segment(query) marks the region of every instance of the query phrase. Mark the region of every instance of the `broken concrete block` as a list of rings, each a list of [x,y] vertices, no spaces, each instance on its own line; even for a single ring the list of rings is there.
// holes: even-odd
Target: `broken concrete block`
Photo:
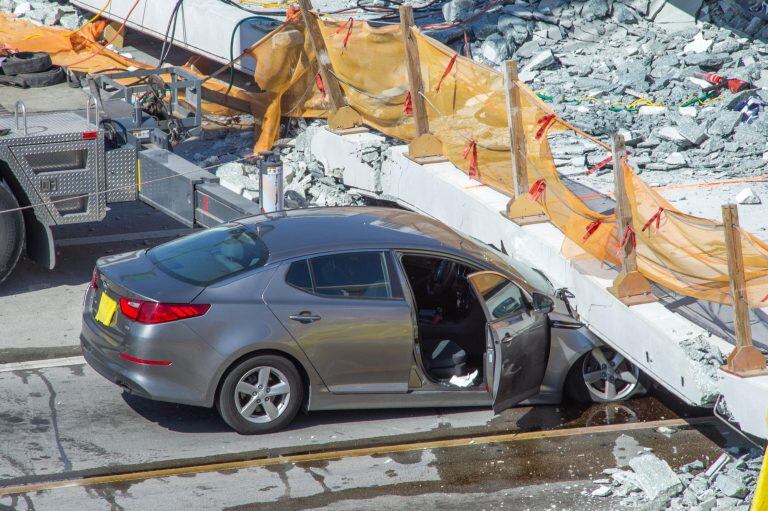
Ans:
[[[700,53],[704,53],[708,51],[713,45],[715,41],[705,39],[702,32],[699,32],[694,38],[694,39],[683,47],[683,54]]]
[[[678,32],[686,30],[696,26],[696,16],[704,0],[676,0],[673,2],[666,2],[658,11],[653,19],[656,25],[661,27],[670,32]]]
[[[524,69],[528,71],[534,71],[548,68],[552,66],[558,62],[551,50],[548,49],[533,56]]]
[[[666,108],[662,106],[641,106],[638,112],[639,115],[648,116],[663,114],[666,110]]]
[[[33,10],[32,5],[28,2],[21,2],[13,9],[13,14],[18,17],[22,17]]]
[[[649,500],[654,500],[658,498],[669,498],[683,490],[683,485],[679,478],[666,462],[651,454],[645,454],[629,460],[629,465],[634,471],[637,478],[637,483],[645,495]]]
[[[750,188],[744,188],[738,193],[736,197],[736,201],[738,204],[751,205],[761,204],[761,200],[759,196]]]
[[[684,156],[679,152],[673,152],[668,155],[665,161],[668,165],[673,166],[680,167],[686,165],[687,162]],[[662,433],[666,433],[662,431],[658,431]]]
[[[473,0],[452,0],[443,5],[442,10],[444,18],[447,22],[453,23],[467,18],[474,10],[475,5]]]
[[[509,57],[509,51],[507,43],[501,35],[502,34],[494,33],[483,42],[481,46],[481,53],[483,57],[495,64],[500,64]]]
[[[612,489],[610,486],[604,485],[599,487],[591,492],[591,495],[597,497],[606,497],[612,494]]]
[[[720,474],[715,481],[714,486],[727,497],[731,497],[739,499],[743,499],[748,494],[749,490],[743,482],[735,478],[725,474]]]

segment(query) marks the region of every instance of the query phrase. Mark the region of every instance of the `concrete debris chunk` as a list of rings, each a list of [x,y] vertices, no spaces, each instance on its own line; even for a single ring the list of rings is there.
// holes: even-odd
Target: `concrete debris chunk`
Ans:
[[[737,195],[735,200],[739,204],[748,205],[752,205],[761,204],[761,200],[759,196],[750,188],[743,188]]]
[[[606,497],[612,494],[612,488],[609,486],[605,485],[599,487],[591,492],[591,495],[597,497]]]
[[[528,63],[524,68],[524,71],[533,71],[545,69],[551,67],[557,63],[557,60],[551,50],[547,50],[540,52],[533,56]]]
[[[634,471],[637,478],[637,483],[645,495],[650,500],[654,500],[660,497],[664,498],[671,497],[679,492],[683,489],[683,485],[679,478],[666,462],[651,453],[636,457],[629,461],[629,465]]]
[[[694,39],[683,47],[683,54],[698,53],[704,53],[708,51],[713,47],[714,41],[705,39],[703,33],[699,32],[694,38]]]

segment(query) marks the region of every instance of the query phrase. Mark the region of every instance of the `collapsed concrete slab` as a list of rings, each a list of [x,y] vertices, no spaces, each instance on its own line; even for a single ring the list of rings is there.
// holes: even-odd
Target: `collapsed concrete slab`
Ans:
[[[324,129],[316,131],[308,142],[306,150],[327,168],[342,168],[341,181],[348,187],[389,200],[436,218],[464,233],[505,250],[510,254],[544,271],[557,287],[568,287],[576,296],[574,303],[582,321],[595,333],[645,371],[654,379],[689,404],[711,407],[716,397],[725,391],[724,382],[741,392],[741,397],[734,396],[741,406],[730,407],[752,434],[768,439],[763,413],[768,405],[768,377],[742,379],[739,383],[725,378],[718,368],[723,358],[733,346],[722,338],[711,334],[660,302],[627,307],[607,291],[618,272],[584,253],[567,259],[561,249],[567,240],[556,227],[548,223],[519,226],[503,216],[509,197],[469,178],[450,163],[421,166],[404,157],[407,146],[392,146],[383,152],[380,167],[373,167],[361,160],[361,146],[384,144],[385,137],[372,133],[342,137]],[[765,399],[764,407],[756,407],[750,394],[759,392]]]

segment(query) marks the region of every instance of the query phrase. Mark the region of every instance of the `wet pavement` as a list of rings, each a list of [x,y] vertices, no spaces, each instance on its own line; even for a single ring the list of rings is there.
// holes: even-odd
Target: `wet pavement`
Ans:
[[[256,459],[366,447],[376,448],[377,454],[294,464],[282,464],[231,471],[189,474],[81,488],[56,489],[0,498],[0,509],[145,509],[148,501],[157,509],[199,508],[200,502],[211,503],[205,508],[282,509],[375,509],[383,496],[405,503],[418,496],[419,509],[439,509],[445,496],[456,494],[455,504],[475,502],[481,493],[489,509],[536,509],[582,509],[589,480],[605,468],[615,466],[622,452],[648,447],[675,466],[716,455],[727,440],[720,428],[704,425],[679,430],[669,438],[651,429],[589,433],[596,426],[706,415],[703,410],[683,407],[672,397],[657,391],[650,396],[619,404],[518,407],[496,416],[488,409],[443,409],[319,412],[300,417],[285,431],[253,437],[239,436],[228,429],[214,410],[155,402],[127,395],[87,367],[80,365],[0,372],[0,493],[4,487],[87,476],[120,474],[162,468],[177,469],[201,464]],[[483,443],[486,435],[566,428],[577,433],[572,436],[539,438],[501,443]],[[477,445],[416,449],[412,452],[387,453],[393,444],[476,437]],[[515,502],[524,502],[529,494],[532,507],[519,507]]]

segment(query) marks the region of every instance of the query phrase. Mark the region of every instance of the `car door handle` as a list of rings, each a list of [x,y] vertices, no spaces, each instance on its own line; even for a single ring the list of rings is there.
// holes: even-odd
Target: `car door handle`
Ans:
[[[505,344],[509,344],[513,341],[513,337],[508,333],[507,332],[501,340],[501,342]]]
[[[305,324],[320,320],[322,318],[318,315],[314,315],[308,312],[303,312],[296,315],[291,315],[288,317],[292,320],[300,322]]]

